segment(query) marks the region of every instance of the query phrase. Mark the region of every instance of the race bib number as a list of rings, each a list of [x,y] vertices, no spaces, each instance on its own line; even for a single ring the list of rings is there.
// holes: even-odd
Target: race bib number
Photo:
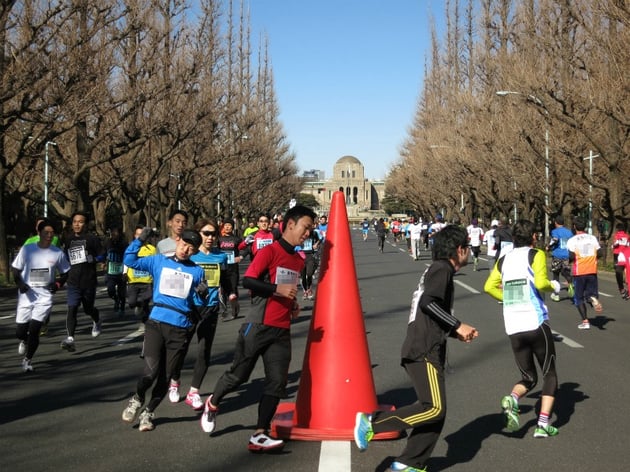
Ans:
[[[303,244],[303,250],[306,251],[312,251],[313,249],[313,243],[312,239],[308,238],[310,239],[306,239]]]
[[[50,272],[48,268],[32,268],[29,273],[29,285],[32,287],[43,287],[47,286],[50,280]]]
[[[133,276],[136,278],[148,278],[150,275],[151,274],[147,271],[142,270],[132,269],[133,271]]]
[[[73,265],[84,263],[88,262],[87,255],[85,247],[81,246],[77,246],[69,248],[68,252],[68,256],[70,264]]]
[[[287,284],[296,285],[298,284],[300,273],[287,268],[277,267],[275,279],[275,284]]]
[[[159,293],[177,298],[186,299],[190,291],[193,280],[193,276],[187,273],[169,268],[165,268],[161,271],[159,285]]]
[[[503,287],[503,304],[506,306],[510,306],[528,303],[528,287],[526,279],[517,279],[505,283]]]
[[[578,245],[578,252],[581,257],[593,257],[597,254],[596,253],[595,245],[589,242],[586,242]]]
[[[262,239],[257,239],[257,250],[263,249],[262,248],[272,244],[273,242],[273,238],[265,239],[264,239],[260,238]]]
[[[113,275],[119,275],[123,273],[123,263],[121,262],[117,262],[109,261],[108,264],[108,274]]]
[[[209,287],[220,287],[220,264],[216,263],[203,263],[199,265],[204,269],[204,272],[206,281]]]
[[[227,257],[227,264],[235,264],[235,255],[234,251],[224,251]]]

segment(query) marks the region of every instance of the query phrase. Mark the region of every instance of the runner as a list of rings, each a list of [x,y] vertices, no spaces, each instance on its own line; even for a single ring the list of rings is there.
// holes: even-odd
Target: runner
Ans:
[[[505,330],[510,339],[515,360],[522,378],[514,385],[510,394],[502,398],[501,403],[506,419],[506,426],[509,431],[516,431],[520,428],[519,417],[519,400],[535,387],[538,378],[534,360],[538,362],[543,378],[541,403],[537,426],[534,433],[534,438],[544,438],[557,435],[559,430],[549,423],[558,384],[555,365],[556,355],[553,336],[549,323],[548,311],[541,292],[560,292],[560,281],[548,279],[546,257],[544,251],[534,248],[537,238],[533,222],[521,220],[514,225],[512,233],[513,237],[514,249],[500,257],[489,276],[484,286],[486,292],[497,300],[502,301]]]
[[[258,409],[258,417],[254,433],[249,439],[248,448],[252,451],[278,450],[284,446],[284,441],[269,436],[269,428],[280,399],[284,398],[291,353],[290,323],[299,313],[299,306],[296,301],[300,273],[304,265],[302,258],[295,251],[295,247],[304,243],[312,230],[316,215],[311,209],[298,205],[287,211],[284,220],[285,228],[281,239],[262,249],[254,259],[244,275],[243,286],[251,290],[252,304],[248,321],[241,326],[236,344],[233,365],[219,379],[212,394],[207,398],[201,420],[201,427],[207,433],[212,433],[216,427],[216,416],[222,399],[249,379],[259,357],[263,359],[265,371],[265,382]]]
[[[32,360],[39,345],[40,333],[43,324],[49,315],[53,304],[53,294],[63,285],[67,278],[70,270],[70,265],[63,251],[51,243],[55,236],[54,225],[50,220],[43,219],[37,224],[38,238],[37,242],[22,246],[12,264],[12,271],[15,282],[19,290],[16,317],[16,336],[20,341],[18,349],[18,353],[23,356],[22,363],[22,371],[28,372],[33,370]],[[60,274],[59,278],[55,280],[56,273]]]

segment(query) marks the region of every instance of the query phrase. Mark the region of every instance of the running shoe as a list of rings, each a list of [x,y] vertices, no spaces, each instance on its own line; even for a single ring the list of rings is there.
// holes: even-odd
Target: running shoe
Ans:
[[[519,421],[519,408],[517,403],[511,395],[507,395],[501,399],[501,406],[503,410],[504,414],[506,418],[506,430],[513,432],[518,430],[520,426]]]
[[[189,392],[186,397],[185,402],[188,405],[194,410],[200,410],[204,408],[204,404],[200,397],[200,395],[196,392]]]
[[[578,325],[578,329],[583,330],[589,330],[590,328],[590,322],[587,320],[582,322]]]
[[[212,433],[216,428],[216,416],[218,412],[218,408],[213,408],[210,406],[212,395],[210,395],[205,403],[204,410],[200,421],[202,430],[207,433]]]
[[[264,433],[260,433],[251,436],[249,440],[248,447],[249,450],[255,452],[261,452],[274,450],[278,450],[283,448],[284,444],[283,440],[271,438],[268,434]]]
[[[574,297],[575,291],[574,292],[574,287],[572,283],[569,283],[567,287],[568,294],[570,297]]]
[[[46,336],[48,332],[48,326],[47,324],[43,324],[40,330],[40,337],[42,336]]]
[[[155,427],[152,421],[155,416],[155,412],[150,412],[146,409],[139,415],[139,431],[144,432],[148,431],[152,431]]]
[[[24,358],[21,365],[23,371],[25,372],[29,372],[33,371],[33,368],[30,359]]]
[[[394,472],[427,472],[426,468],[419,469],[421,468],[416,468],[411,466],[407,466],[407,465],[397,461],[394,461],[390,466],[390,470]]]
[[[24,341],[20,341],[18,348],[18,354],[20,355],[24,355],[26,352],[26,344]]]
[[[61,342],[61,348],[68,351],[69,352],[74,352],[76,348],[75,347],[75,343],[73,337],[69,336]]]
[[[560,296],[558,294],[553,293],[549,295],[551,299],[552,300],[556,302],[559,302],[560,300]]]
[[[544,438],[558,435],[559,432],[558,429],[553,426],[549,425],[545,427],[538,425],[535,430],[534,434],[534,438]]]
[[[624,300],[628,300],[630,298],[630,294],[629,294],[628,290],[625,289],[620,292],[620,294],[622,299]]]
[[[169,386],[168,393],[169,401],[172,403],[178,403],[180,400],[179,387],[179,383],[177,383],[171,382]]]
[[[133,423],[135,420],[139,410],[142,406],[143,402],[140,401],[138,397],[135,394],[129,401],[128,405],[123,411],[122,416],[122,420],[128,423]]]
[[[101,323],[100,321],[98,322],[93,322],[92,335],[93,338],[98,337],[101,333]]]
[[[596,313],[600,313],[603,311],[603,307],[599,300],[595,297],[593,295],[590,299],[591,304],[594,309]]]
[[[359,412],[356,415],[354,431],[354,439],[356,444],[360,451],[364,451],[367,449],[369,441],[371,441],[374,435],[371,423],[371,417],[365,413]]]

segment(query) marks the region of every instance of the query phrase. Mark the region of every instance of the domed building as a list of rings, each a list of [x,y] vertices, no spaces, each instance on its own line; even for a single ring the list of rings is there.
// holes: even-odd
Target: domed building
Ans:
[[[369,211],[378,211],[385,192],[385,181],[371,181],[365,178],[364,167],[360,160],[353,156],[347,155],[337,160],[333,167],[333,174],[331,179],[316,181],[306,181],[303,188],[303,192],[313,195],[319,203],[322,211],[328,212],[333,194],[336,191],[343,191],[349,217],[365,216]]]

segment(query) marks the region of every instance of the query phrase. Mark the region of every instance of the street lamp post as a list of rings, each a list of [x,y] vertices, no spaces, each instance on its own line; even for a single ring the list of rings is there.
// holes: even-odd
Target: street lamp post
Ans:
[[[44,217],[48,217],[48,212],[49,190],[49,145],[57,146],[56,142],[50,141],[46,141],[45,146],[45,151],[44,174]]]
[[[180,178],[181,180],[181,174],[177,174],[169,173],[169,177],[173,177],[177,179],[177,191],[176,195],[177,199],[177,209],[181,211],[181,183]]]
[[[549,237],[549,195],[550,191],[549,180],[549,134],[548,127],[546,127],[545,132],[545,198],[544,221],[544,241],[547,242]],[[512,91],[502,90],[495,93],[499,96],[516,95],[526,96],[527,100],[542,108],[548,117],[549,114],[542,101],[538,98],[530,94],[524,94],[520,92]]]
[[[592,189],[593,164],[593,159],[600,156],[598,154],[594,154],[590,149],[588,157],[583,158],[583,160],[589,160],[589,194],[588,213],[589,213],[588,220],[588,234],[593,234],[592,221],[593,208]]]

